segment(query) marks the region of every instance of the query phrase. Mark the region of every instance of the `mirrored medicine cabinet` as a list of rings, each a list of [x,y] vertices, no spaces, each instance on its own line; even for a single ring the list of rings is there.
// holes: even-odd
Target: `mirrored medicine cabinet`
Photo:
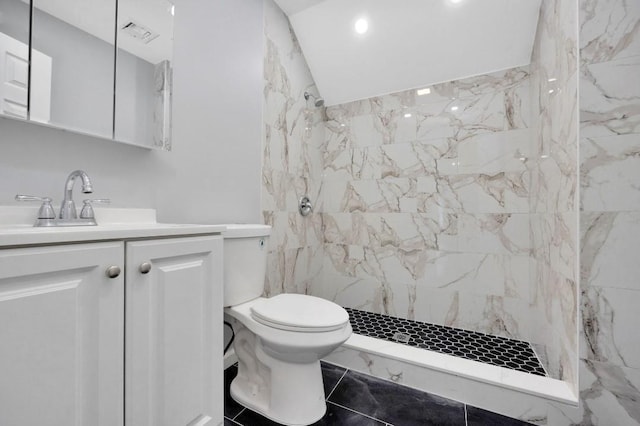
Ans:
[[[174,5],[166,0],[0,0],[0,115],[124,143],[171,151],[171,118],[172,68]]]

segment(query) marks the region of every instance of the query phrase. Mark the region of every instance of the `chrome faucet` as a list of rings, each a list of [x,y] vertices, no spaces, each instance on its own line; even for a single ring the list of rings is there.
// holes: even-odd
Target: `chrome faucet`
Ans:
[[[68,177],[65,183],[65,194],[61,205],[60,212],[57,219],[54,209],[51,205],[52,199],[48,197],[40,197],[16,194],[15,201],[42,201],[38,216],[34,226],[38,227],[67,226],[96,226],[97,224],[91,203],[109,203],[110,199],[90,199],[84,200],[84,204],[79,219],[73,198],[73,191],[76,179],[79,177],[82,181],[82,193],[93,193],[91,180],[87,174],[81,170],[74,170]]]
[[[68,177],[65,184],[65,194],[60,209],[59,218],[63,220],[77,219],[77,211],[73,199],[73,191],[76,179],[76,178],[80,177],[82,181],[82,193],[92,193],[93,191],[91,181],[88,175],[83,170],[74,170]]]

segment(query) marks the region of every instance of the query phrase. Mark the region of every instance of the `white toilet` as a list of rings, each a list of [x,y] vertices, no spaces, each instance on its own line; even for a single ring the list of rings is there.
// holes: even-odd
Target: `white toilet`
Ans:
[[[234,318],[235,339],[233,346],[238,359],[238,374],[231,384],[230,393],[236,401],[272,420],[287,425],[309,425],[322,418],[326,410],[325,397],[319,360],[333,351],[348,339],[352,332],[347,312],[335,303],[316,297],[294,294],[281,294],[268,299],[262,297],[266,268],[267,242],[271,228],[265,225],[228,225],[224,234],[224,299],[225,313]]]

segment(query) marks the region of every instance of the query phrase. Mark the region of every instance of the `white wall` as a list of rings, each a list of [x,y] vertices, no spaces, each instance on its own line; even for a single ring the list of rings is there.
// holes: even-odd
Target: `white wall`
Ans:
[[[109,44],[34,7],[31,46],[36,50],[51,58],[51,114],[50,123],[108,137],[112,134],[113,124],[113,71],[114,51],[113,40]],[[33,75],[38,75],[38,62],[33,62],[32,67]],[[28,9],[29,5],[22,2],[21,7]],[[111,26],[115,19],[111,15]],[[133,71],[127,66],[128,72]],[[92,76],[88,80],[85,76]]]
[[[113,206],[157,208],[160,221],[187,223],[256,222],[260,221],[260,196],[263,33],[262,2],[258,0],[233,1],[176,0],[174,95],[174,150],[169,153],[151,151],[0,118],[0,204],[15,204],[13,198],[16,193],[53,196],[56,206],[60,202],[66,177],[70,171],[81,168],[93,178],[95,192],[92,196],[112,198]],[[77,191],[75,199],[85,198]]]

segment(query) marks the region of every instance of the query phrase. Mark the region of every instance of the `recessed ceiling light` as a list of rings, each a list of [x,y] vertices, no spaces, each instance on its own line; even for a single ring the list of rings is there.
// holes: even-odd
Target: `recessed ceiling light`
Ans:
[[[451,3],[454,4],[458,4],[462,2],[464,0],[447,0]]]
[[[451,109],[451,111],[456,111],[460,108],[457,106],[452,106]]]
[[[363,34],[367,32],[368,30],[368,21],[363,18],[359,18],[355,23],[355,31],[359,34]]]
[[[409,118],[413,116],[412,115],[411,113],[405,113],[404,116],[405,118]]]
[[[422,89],[418,89],[416,92],[418,96],[421,96],[430,94],[431,92],[430,88],[424,88]]]

